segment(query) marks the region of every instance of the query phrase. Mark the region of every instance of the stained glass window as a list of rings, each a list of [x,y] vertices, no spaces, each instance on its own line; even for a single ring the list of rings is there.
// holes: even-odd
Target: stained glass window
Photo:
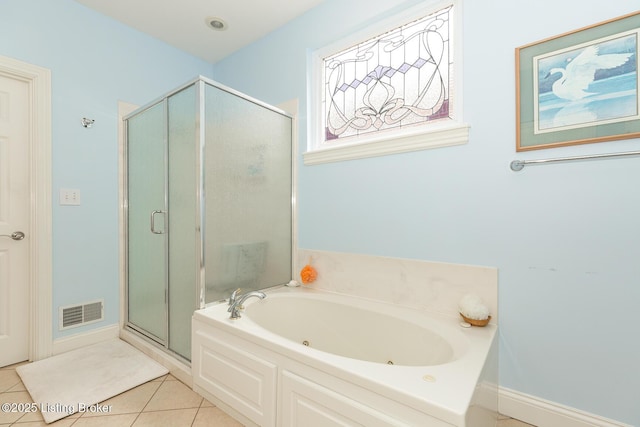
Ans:
[[[324,132],[324,144],[330,145],[340,141],[358,141],[361,137],[377,133],[400,131],[407,128],[427,125],[433,122],[451,118],[453,99],[452,81],[453,77],[453,18],[453,6],[449,6],[337,53],[322,59],[323,75],[322,116]]]

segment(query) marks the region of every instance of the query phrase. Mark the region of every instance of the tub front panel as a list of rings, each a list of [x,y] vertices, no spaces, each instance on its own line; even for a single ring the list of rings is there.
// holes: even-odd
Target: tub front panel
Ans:
[[[222,402],[236,409],[250,421],[265,427],[272,426],[275,415],[277,372],[277,365],[267,359],[259,356],[260,349],[255,346],[251,347],[230,334],[217,331],[213,333],[198,321],[194,319],[193,323],[194,337],[194,349],[198,350],[193,354],[192,367],[197,374],[196,391],[210,390]]]

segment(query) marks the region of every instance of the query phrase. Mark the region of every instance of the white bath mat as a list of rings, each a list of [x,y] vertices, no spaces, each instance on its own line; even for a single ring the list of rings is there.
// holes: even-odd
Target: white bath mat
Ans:
[[[77,412],[96,411],[108,412],[108,408],[96,406],[96,404],[153,379],[168,373],[167,369],[130,345],[118,339],[108,341],[54,356],[50,358],[20,366],[16,370],[34,401],[40,410],[47,424]]]

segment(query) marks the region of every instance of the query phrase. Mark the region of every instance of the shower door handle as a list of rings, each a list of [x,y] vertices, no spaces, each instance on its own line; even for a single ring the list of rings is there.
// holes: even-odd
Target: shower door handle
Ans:
[[[166,214],[166,212],[161,210],[156,210],[151,213],[150,226],[151,232],[154,234],[164,234],[165,232],[165,225],[163,220],[163,229],[161,230],[156,230],[155,223],[155,218],[157,214],[163,214],[163,218],[164,218],[164,214]]]

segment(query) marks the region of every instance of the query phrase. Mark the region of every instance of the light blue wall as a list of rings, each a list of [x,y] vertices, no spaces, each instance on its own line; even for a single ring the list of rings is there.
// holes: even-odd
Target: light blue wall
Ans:
[[[0,54],[50,69],[52,74],[53,222],[53,333],[56,338],[119,323],[118,143],[117,138],[118,100],[140,105],[145,104],[200,74],[211,76],[213,66],[69,0],[1,0],[0,5]],[[99,324],[58,332],[58,307],[104,298],[105,302],[105,320]],[[59,188],[75,188],[81,191],[81,207],[58,206]],[[79,124],[82,117],[95,118],[94,128],[86,129]]]
[[[603,2],[540,0],[533,2],[502,0],[469,0],[464,2],[464,120],[472,126],[468,145],[377,158],[313,166],[299,166],[299,245],[305,248],[493,266],[499,267],[500,349],[500,384],[505,387],[634,425],[640,425],[638,404],[640,345],[635,319],[640,303],[640,158],[633,158],[527,167],[523,172],[513,173],[508,164],[515,158],[532,159],[640,149],[640,140],[627,140],[515,154],[515,91],[514,48],[640,9],[639,0],[614,0]],[[306,148],[306,62],[308,53],[338,39],[387,14],[384,9],[412,6],[416,1],[328,0],[302,17],[214,66],[215,79],[272,104],[295,98],[300,99],[300,151]]]
[[[500,312],[501,382],[503,386],[638,426],[637,391],[640,387],[640,344],[634,321],[640,301],[640,220],[640,158],[529,167],[517,174],[507,168],[513,158],[530,159],[639,149],[637,139],[515,154],[514,47],[640,9],[639,0],[617,0],[587,4],[581,0],[518,2],[503,0],[467,0],[464,5],[464,119],[472,126],[469,145],[386,157],[307,167],[300,165],[299,229],[300,247],[493,266],[500,270]],[[53,86],[53,140],[54,338],[85,331],[84,327],[63,333],[57,332],[57,307],[104,297],[107,319],[89,329],[118,323],[117,100],[143,104],[199,74],[211,76],[211,65],[97,14],[70,0],[1,0],[0,5],[0,54],[52,69]],[[215,66],[213,77],[225,84],[273,104],[294,98],[301,99],[300,148],[305,149],[306,62],[308,53],[381,18],[383,14],[418,2],[397,0],[327,0],[321,6]],[[60,187],[80,188],[83,204],[78,208],[55,204]],[[91,131],[79,126],[81,116],[97,119]]]

